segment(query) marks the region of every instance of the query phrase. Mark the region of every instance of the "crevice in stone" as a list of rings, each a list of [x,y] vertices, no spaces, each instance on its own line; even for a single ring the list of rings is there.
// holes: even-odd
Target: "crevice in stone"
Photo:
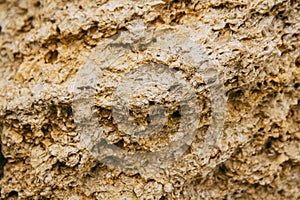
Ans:
[[[4,173],[4,167],[7,162],[7,160],[2,153],[2,143],[0,139],[0,179],[3,177]]]

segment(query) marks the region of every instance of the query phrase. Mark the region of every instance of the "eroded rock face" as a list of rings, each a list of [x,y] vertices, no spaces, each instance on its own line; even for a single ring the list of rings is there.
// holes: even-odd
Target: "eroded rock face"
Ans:
[[[0,59],[0,127],[1,135],[0,178],[1,198],[42,199],[246,199],[296,199],[300,197],[300,91],[299,87],[300,81],[300,2],[280,0],[232,1],[113,1],[79,1],[75,3],[60,1],[5,1],[0,1]]]

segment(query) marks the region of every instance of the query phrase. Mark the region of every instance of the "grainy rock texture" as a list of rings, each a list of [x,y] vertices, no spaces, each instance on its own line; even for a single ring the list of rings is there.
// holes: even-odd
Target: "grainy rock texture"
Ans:
[[[132,0],[121,1],[115,0],[79,0],[74,2],[55,0],[0,0],[0,122],[1,140],[0,171],[0,190],[2,199],[177,199],[300,199],[300,4],[299,0],[153,0],[142,1]],[[189,147],[179,159],[154,171],[123,170],[102,162],[81,144],[81,133],[74,119],[74,88],[80,71],[100,45],[116,41],[128,32],[138,39],[139,30],[164,30],[171,34],[179,34],[191,38],[214,63],[214,69],[219,72],[227,104],[216,109],[226,111],[223,128],[217,140],[205,155],[200,154],[213,111],[210,92],[205,81],[196,75],[197,67],[185,61],[185,65],[156,48],[147,48],[147,42],[138,48],[123,47],[129,51],[116,64],[112,63],[100,77],[101,83],[95,85],[94,113],[98,121],[102,125],[107,142],[116,145],[128,152],[154,152],[174,139],[181,116],[174,97],[162,89],[136,92],[136,101],[130,103],[131,116],[139,126],[148,126],[147,113],[151,112],[151,100],[166,107],[166,113],[169,117],[164,128],[160,133],[149,139],[135,139],[121,130],[112,116],[112,96],[119,80],[138,63],[156,62],[180,72],[195,91],[201,110],[196,136]],[[82,88],[85,92],[91,88]],[[175,39],[170,39],[170,46]]]

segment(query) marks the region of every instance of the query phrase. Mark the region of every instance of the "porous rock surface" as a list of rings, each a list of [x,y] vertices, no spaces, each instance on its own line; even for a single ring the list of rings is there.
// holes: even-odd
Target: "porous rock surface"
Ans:
[[[0,122],[1,140],[0,171],[1,175],[0,188],[2,199],[181,199],[300,199],[300,193],[300,29],[300,2],[296,0],[188,0],[182,1],[160,0],[141,1],[133,0],[120,1],[114,0],[99,0],[95,1],[79,0],[74,2],[54,0],[0,0]],[[136,61],[143,63],[147,58],[150,63],[157,62],[181,72],[197,94],[201,112],[196,136],[189,147],[179,159],[154,171],[124,171],[102,161],[81,145],[81,133],[74,119],[74,84],[78,78],[78,74],[96,49],[103,43],[114,41],[114,37],[129,32],[134,36],[136,24],[140,25],[143,30],[166,30],[170,33],[183,33],[201,47],[209,59],[216,61],[214,66],[219,72],[226,101],[225,107],[212,108],[210,90],[204,87],[208,84],[195,73],[196,66],[178,63],[172,58],[164,57],[163,51],[159,59],[153,56],[159,49],[136,48],[115,65],[111,66],[100,78],[102,84],[96,84],[94,112],[98,121],[102,126],[108,143],[115,144],[127,152],[154,152],[161,146],[167,145],[174,136],[180,120],[179,108],[171,94],[162,97],[163,92],[144,91],[146,101],[152,101],[165,106],[168,118],[165,128],[153,138],[134,139],[119,128],[112,116],[112,108],[110,103],[118,81],[135,66]],[[225,110],[223,128],[217,140],[205,155],[200,154],[206,131],[210,125],[212,109]],[[136,96],[136,101],[130,103],[131,116],[140,126],[148,124],[146,117],[151,108],[146,102],[144,106],[138,103],[143,101]]]

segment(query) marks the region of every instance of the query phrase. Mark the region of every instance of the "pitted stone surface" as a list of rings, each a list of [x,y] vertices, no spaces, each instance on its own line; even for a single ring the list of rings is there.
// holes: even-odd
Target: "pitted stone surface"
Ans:
[[[296,199],[300,197],[300,124],[300,35],[300,2],[289,0],[251,0],[235,1],[231,0],[185,1],[158,0],[144,1],[118,1],[110,0],[92,1],[80,0],[75,3],[63,1],[0,0],[0,124],[1,138],[0,173],[0,190],[2,199],[193,199]],[[128,32],[140,37],[144,30],[166,29],[179,35],[188,31],[190,39],[200,45],[210,60],[216,61],[215,68],[220,74],[227,102],[222,134],[206,156],[201,156],[199,151],[202,147],[206,132],[210,125],[212,113],[211,93],[207,87],[207,83],[195,69],[192,63],[183,65],[179,58],[173,57],[156,47],[154,51],[143,46],[132,50],[132,52],[107,69],[101,80],[107,80],[104,84],[96,85],[94,89],[96,94],[94,110],[98,122],[103,125],[104,134],[109,142],[116,145],[129,152],[153,151],[169,142],[168,134],[163,135],[156,140],[134,140],[120,130],[114,120],[111,105],[116,84],[131,69],[134,63],[145,60],[165,65],[182,73],[189,84],[195,89],[201,110],[197,135],[186,152],[170,166],[152,171],[123,171],[101,162],[94,157],[88,149],[81,145],[81,134],[74,118],[74,86],[78,74],[96,48],[105,41],[112,40],[120,34]],[[155,98],[156,92],[141,91],[134,96],[139,100],[131,102],[131,117],[140,125],[147,125],[148,102]],[[180,119],[175,113],[178,108],[168,101],[167,96],[156,103],[166,106],[167,112],[174,117],[167,122],[168,131],[177,130]],[[83,92],[91,89],[82,87]]]

